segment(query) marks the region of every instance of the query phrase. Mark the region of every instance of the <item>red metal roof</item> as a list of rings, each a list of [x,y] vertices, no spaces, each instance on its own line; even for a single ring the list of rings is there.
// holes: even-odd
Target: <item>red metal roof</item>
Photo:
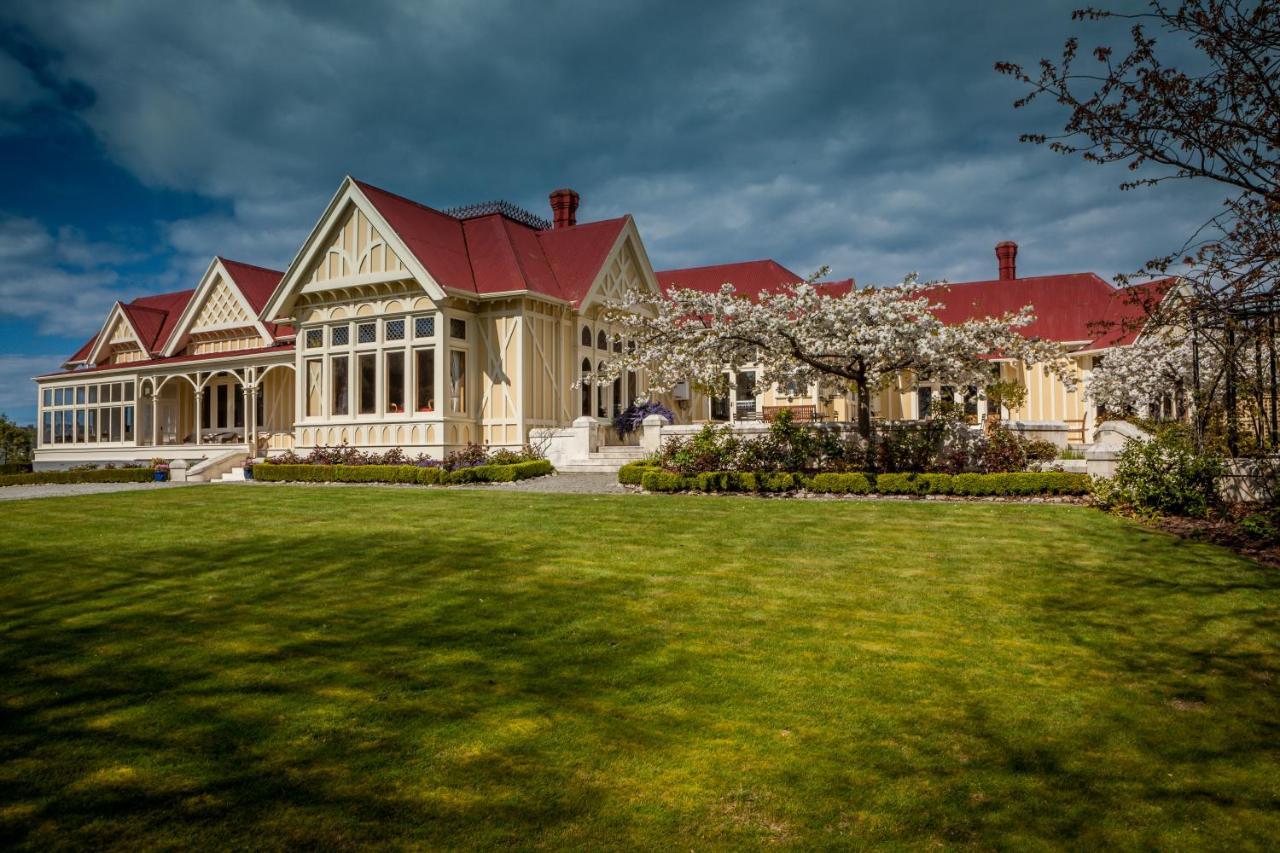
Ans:
[[[804,277],[793,272],[772,259],[762,259],[753,261],[680,269],[657,271],[656,276],[664,292],[676,287],[717,293],[724,283],[731,283],[739,294],[756,299],[763,293],[803,281]],[[847,293],[853,286],[852,278],[820,283],[823,288],[836,295]]]
[[[1090,342],[1091,348],[1127,344],[1135,339],[1148,309],[1161,299],[1173,280],[1168,279],[1135,288],[1116,288],[1093,273],[1070,274],[943,284],[929,292],[930,301],[942,304],[936,315],[948,324],[1019,311],[1028,304],[1036,315],[1034,321],[1019,331],[1025,336],[1065,342]],[[1140,303],[1132,300],[1138,293],[1149,297]],[[1130,328],[1118,328],[1122,322]]]
[[[292,342],[271,346],[240,350],[154,358],[132,362],[100,365],[82,369],[57,372],[40,375],[36,379],[61,378],[112,371],[127,371],[139,368],[196,363],[216,359],[248,356],[279,352],[292,352],[295,346]]]
[[[587,293],[629,217],[545,230],[537,229],[497,212],[463,220],[372,185],[352,179],[430,275],[443,287],[476,293],[480,295],[528,291],[578,304]]]

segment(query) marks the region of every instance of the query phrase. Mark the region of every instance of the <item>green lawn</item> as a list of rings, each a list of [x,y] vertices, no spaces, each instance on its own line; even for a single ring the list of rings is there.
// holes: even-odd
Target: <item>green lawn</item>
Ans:
[[[368,846],[704,849],[738,847],[1264,847],[1280,834],[1280,575],[1208,546],[1184,543],[1081,507],[1038,505],[775,501],[705,497],[532,495],[510,492],[302,487],[204,487],[6,504],[0,534],[0,847],[364,847]]]

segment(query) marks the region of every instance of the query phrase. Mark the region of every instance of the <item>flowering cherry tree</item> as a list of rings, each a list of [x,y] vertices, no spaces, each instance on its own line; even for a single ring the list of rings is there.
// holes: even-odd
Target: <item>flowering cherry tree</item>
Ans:
[[[1149,335],[1140,338],[1131,345],[1110,350],[1085,382],[1085,392],[1089,400],[1116,414],[1143,414],[1149,406],[1169,395],[1182,396],[1191,384],[1192,358],[1190,337],[1175,342],[1164,335]]]
[[[750,366],[767,383],[817,384],[823,393],[853,390],[857,405],[859,434],[871,439],[871,395],[890,384],[903,370],[950,385],[984,385],[990,378],[989,355],[1045,365],[1072,383],[1060,345],[1024,337],[1017,330],[1033,320],[1029,306],[1016,313],[946,325],[937,318],[930,294],[935,285],[920,284],[913,275],[896,287],[852,289],[839,295],[816,283],[826,272],[825,268],[806,281],[782,287],[753,300],[737,293],[729,282],[716,292],[675,288],[663,296],[635,293],[609,306],[607,314],[636,345],[633,350],[613,355],[594,378],[608,382],[626,370],[646,370],[651,388],[660,393],[685,380],[703,392],[724,395],[729,390],[725,373]]]

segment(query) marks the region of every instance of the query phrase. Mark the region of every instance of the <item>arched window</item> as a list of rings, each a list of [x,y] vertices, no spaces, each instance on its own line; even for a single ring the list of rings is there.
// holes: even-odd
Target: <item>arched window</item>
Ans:
[[[606,397],[607,387],[603,382],[597,384],[597,417],[604,418],[608,416],[608,410]],[[605,368],[602,360],[597,367],[602,371]]]
[[[639,397],[638,380],[638,375],[636,371],[628,371],[627,376],[627,398],[629,403],[635,403]]]
[[[589,359],[584,359],[582,363],[582,374],[583,382],[581,388],[581,415],[586,416],[591,416],[592,412],[592,397],[591,384],[588,379],[591,372],[591,365]],[[589,330],[584,330],[588,336],[588,345],[590,336]]]
[[[589,348],[592,343],[592,336],[590,328],[584,325],[581,334],[581,341],[582,345]]]
[[[613,353],[621,353],[623,349],[622,339],[616,337],[613,343]]]
[[[607,351],[608,347],[608,341],[607,336],[604,330],[599,330],[597,337],[597,347],[598,349]]]
[[[623,407],[623,384],[622,377],[620,376],[613,380],[612,387],[612,416],[615,418],[620,415]]]

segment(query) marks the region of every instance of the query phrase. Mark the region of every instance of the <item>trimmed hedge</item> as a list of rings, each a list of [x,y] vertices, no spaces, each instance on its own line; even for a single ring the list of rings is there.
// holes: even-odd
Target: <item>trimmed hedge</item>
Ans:
[[[147,482],[155,480],[152,467],[141,468],[94,469],[79,471],[46,471],[18,474],[0,475],[0,487],[18,485],[48,484]]]
[[[34,470],[31,462],[23,463],[0,463],[0,476],[17,474],[30,473]]]
[[[1058,472],[1027,472],[992,474],[907,474],[823,473],[808,477],[788,472],[758,473],[715,472],[686,476],[647,466],[640,474],[640,484],[645,490],[657,492],[679,492],[684,491],[781,493],[803,487],[812,492],[830,494],[943,495],[978,496],[1086,495],[1090,489],[1090,480],[1086,474]]]
[[[640,485],[643,474],[648,471],[660,470],[659,466],[647,461],[638,461],[625,464],[621,466],[618,472],[618,483],[625,485]]]
[[[438,467],[424,467],[413,465],[327,465],[258,463],[253,466],[253,477],[257,480],[272,482],[404,483],[426,485],[455,484],[485,482],[509,482],[547,475],[555,472],[549,461],[543,460],[532,460],[508,465],[483,465],[450,472]]]
[[[866,494],[871,492],[872,484],[867,475],[862,473],[821,473],[814,476],[807,484],[809,490],[819,493],[842,494]]]

